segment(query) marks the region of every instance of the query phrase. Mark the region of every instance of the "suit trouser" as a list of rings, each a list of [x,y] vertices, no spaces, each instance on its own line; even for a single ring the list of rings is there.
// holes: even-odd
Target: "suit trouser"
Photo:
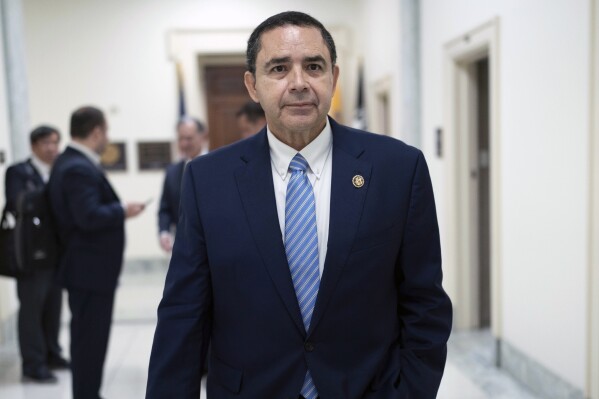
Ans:
[[[48,361],[53,357],[61,357],[61,350],[58,340],[62,302],[62,289],[54,283],[55,269],[48,268],[34,271],[31,275],[22,276],[17,279],[17,291],[20,303],[18,318],[18,330],[23,372],[29,374],[34,373],[47,366]]]
[[[83,290],[69,288],[69,302],[72,315],[71,324],[71,359],[72,379],[73,399],[95,399],[99,397],[102,380],[103,370],[109,338],[114,300],[114,291],[106,293],[99,293]]]

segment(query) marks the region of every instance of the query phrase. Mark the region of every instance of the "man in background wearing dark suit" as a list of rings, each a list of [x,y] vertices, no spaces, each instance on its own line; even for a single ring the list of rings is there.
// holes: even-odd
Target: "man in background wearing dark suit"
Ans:
[[[248,39],[245,84],[252,99],[263,105],[268,125],[258,134],[190,162],[184,174],[177,234],[160,307],[149,368],[147,399],[197,399],[200,392],[200,373],[209,341],[211,346],[206,389],[208,399],[435,399],[443,373],[452,317],[451,303],[442,286],[441,251],[433,191],[427,165],[422,152],[393,138],[352,129],[327,117],[339,74],[333,37],[320,22],[302,12],[284,12],[261,22]]]
[[[208,133],[203,123],[195,118],[187,117],[182,117],[177,124],[177,143],[179,152],[183,159],[178,162],[168,166],[166,170],[158,214],[159,236],[161,248],[166,252],[171,252],[173,243],[173,232],[178,220],[181,182],[185,165],[191,160],[207,151],[207,143]]]
[[[68,368],[69,362],[62,357],[58,339],[62,301],[62,289],[55,284],[56,263],[36,269],[32,269],[31,273],[17,277],[17,291],[20,304],[18,318],[19,345],[21,354],[23,380],[42,383],[52,383],[58,380],[50,370]],[[58,154],[60,135],[57,129],[47,126],[39,126],[30,133],[30,141],[32,154],[29,159],[11,166],[7,169],[5,178],[7,211],[16,214],[18,197],[24,193],[42,188],[48,181],[51,168]]]
[[[72,141],[55,162],[48,185],[50,202],[63,248],[60,264],[59,279],[68,290],[71,315],[71,350],[73,399],[98,399],[109,336],[115,291],[121,268],[125,241],[124,222],[126,218],[134,217],[144,210],[143,203],[121,203],[100,167],[100,156],[108,142],[107,132],[108,128],[104,115],[99,109],[92,107],[81,107],[71,115],[70,130]]]

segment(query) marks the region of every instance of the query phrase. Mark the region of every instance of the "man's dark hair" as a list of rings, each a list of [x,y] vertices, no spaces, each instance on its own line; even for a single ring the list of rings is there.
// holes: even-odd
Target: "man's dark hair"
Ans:
[[[60,141],[60,132],[56,128],[46,125],[42,125],[35,128],[30,134],[30,144],[32,145],[43,139],[47,138],[53,134],[57,134]]]
[[[264,21],[254,29],[248,40],[246,55],[247,70],[255,76],[256,66],[256,59],[261,47],[261,35],[265,32],[288,25],[293,25],[301,27],[313,27],[319,29],[323,39],[330,53],[332,65],[335,66],[337,57],[335,44],[331,35],[323,25],[319,21],[307,14],[295,11],[287,11],[270,17]]]
[[[72,138],[86,139],[97,126],[103,127],[106,125],[106,121],[103,112],[97,108],[90,106],[84,106],[74,111],[71,116],[70,127],[70,134]]]
[[[260,104],[253,101],[249,101],[243,105],[236,113],[236,117],[241,117],[239,116],[245,115],[250,122],[254,123],[261,119],[265,119],[265,112]]]
[[[189,122],[193,122],[195,125],[198,133],[203,134],[205,133],[206,129],[204,124],[199,120],[195,118],[187,116],[184,116],[179,119],[177,123],[176,128],[178,130],[180,126],[184,124]]]

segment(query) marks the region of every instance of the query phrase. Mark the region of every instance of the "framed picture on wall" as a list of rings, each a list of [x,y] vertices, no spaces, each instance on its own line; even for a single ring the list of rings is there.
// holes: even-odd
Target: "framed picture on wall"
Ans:
[[[171,142],[167,141],[161,142],[138,142],[137,146],[138,148],[138,153],[139,171],[143,170],[147,171],[152,170],[164,170],[171,162]]]
[[[113,142],[108,144],[101,156],[101,164],[105,171],[127,171],[127,163],[126,142]]]

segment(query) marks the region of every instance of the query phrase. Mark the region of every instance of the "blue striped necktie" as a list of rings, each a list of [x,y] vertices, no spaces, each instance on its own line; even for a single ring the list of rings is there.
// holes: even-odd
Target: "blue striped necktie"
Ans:
[[[320,283],[317,228],[314,196],[312,186],[306,174],[308,163],[302,155],[298,153],[292,160],[289,166],[291,176],[287,188],[285,214],[285,248],[295,290],[306,331],[308,331]],[[309,370],[306,374],[301,394],[306,399],[315,399],[318,395]]]

